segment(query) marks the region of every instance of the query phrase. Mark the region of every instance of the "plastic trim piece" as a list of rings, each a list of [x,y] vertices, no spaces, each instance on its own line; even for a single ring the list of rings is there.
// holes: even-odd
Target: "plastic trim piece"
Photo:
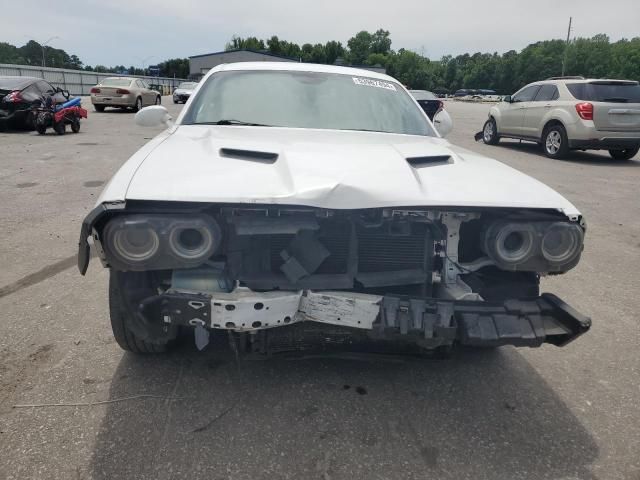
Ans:
[[[104,204],[100,204],[91,211],[85,218],[82,223],[78,247],[78,268],[81,274],[85,276],[90,260],[90,247],[88,240],[92,233],[93,227],[98,220],[109,210],[108,206]]]

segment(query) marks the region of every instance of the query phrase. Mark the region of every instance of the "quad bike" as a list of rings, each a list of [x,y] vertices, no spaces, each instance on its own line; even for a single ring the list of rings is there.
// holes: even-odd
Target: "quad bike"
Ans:
[[[32,111],[36,130],[40,134],[45,134],[48,127],[52,127],[55,132],[59,135],[65,134],[67,124],[71,125],[71,130],[75,133],[80,132],[80,118],[87,118],[87,111],[81,107],[81,98],[75,98],[61,104],[55,104],[50,96],[42,101],[38,101],[34,102]]]

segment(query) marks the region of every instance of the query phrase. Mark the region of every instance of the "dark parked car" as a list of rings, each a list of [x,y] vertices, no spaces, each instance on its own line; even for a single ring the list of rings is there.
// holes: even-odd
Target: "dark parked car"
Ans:
[[[476,94],[476,91],[471,89],[459,89],[454,93],[454,97],[461,97],[465,96],[472,95]]]
[[[69,93],[53,86],[45,80],[33,77],[13,76],[0,76],[0,129],[5,127],[34,129],[34,124],[31,112],[31,106],[33,102],[47,96],[53,97],[56,103],[63,103],[69,99]]]
[[[442,101],[437,98],[433,93],[425,90],[410,90],[410,92],[427,115],[429,119],[433,121],[435,115],[442,109],[444,105]]]

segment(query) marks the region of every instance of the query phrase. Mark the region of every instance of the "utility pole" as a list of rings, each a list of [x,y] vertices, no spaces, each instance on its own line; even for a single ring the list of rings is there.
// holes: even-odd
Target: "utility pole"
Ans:
[[[562,71],[561,76],[564,76],[567,59],[570,37],[572,21],[572,17],[570,17],[569,22],[565,47],[562,65]]]
[[[50,42],[55,39],[60,39],[60,37],[58,36],[53,36],[44,42],[39,44],[41,46],[42,54],[42,68],[46,67],[45,54],[45,48],[48,44]],[[28,38],[30,37],[26,36],[24,36]],[[37,40],[35,41],[38,43]]]

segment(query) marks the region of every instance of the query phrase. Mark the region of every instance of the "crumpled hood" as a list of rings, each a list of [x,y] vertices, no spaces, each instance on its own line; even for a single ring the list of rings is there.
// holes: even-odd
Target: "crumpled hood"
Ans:
[[[577,209],[559,194],[540,182],[499,162],[451,145],[444,139],[382,133],[236,126],[202,126],[182,125],[160,135],[131,159],[139,168],[123,166],[127,177],[112,181],[113,194],[106,189],[101,197],[102,201],[124,200],[112,197],[124,194],[123,181],[127,180],[126,199],[172,201],[301,205],[332,209],[350,209],[411,206],[512,207],[557,209],[568,215],[578,215]],[[230,157],[222,154],[220,149],[236,149],[278,154],[275,161]],[[424,163],[412,166],[406,158],[425,157],[451,157],[449,163]]]

